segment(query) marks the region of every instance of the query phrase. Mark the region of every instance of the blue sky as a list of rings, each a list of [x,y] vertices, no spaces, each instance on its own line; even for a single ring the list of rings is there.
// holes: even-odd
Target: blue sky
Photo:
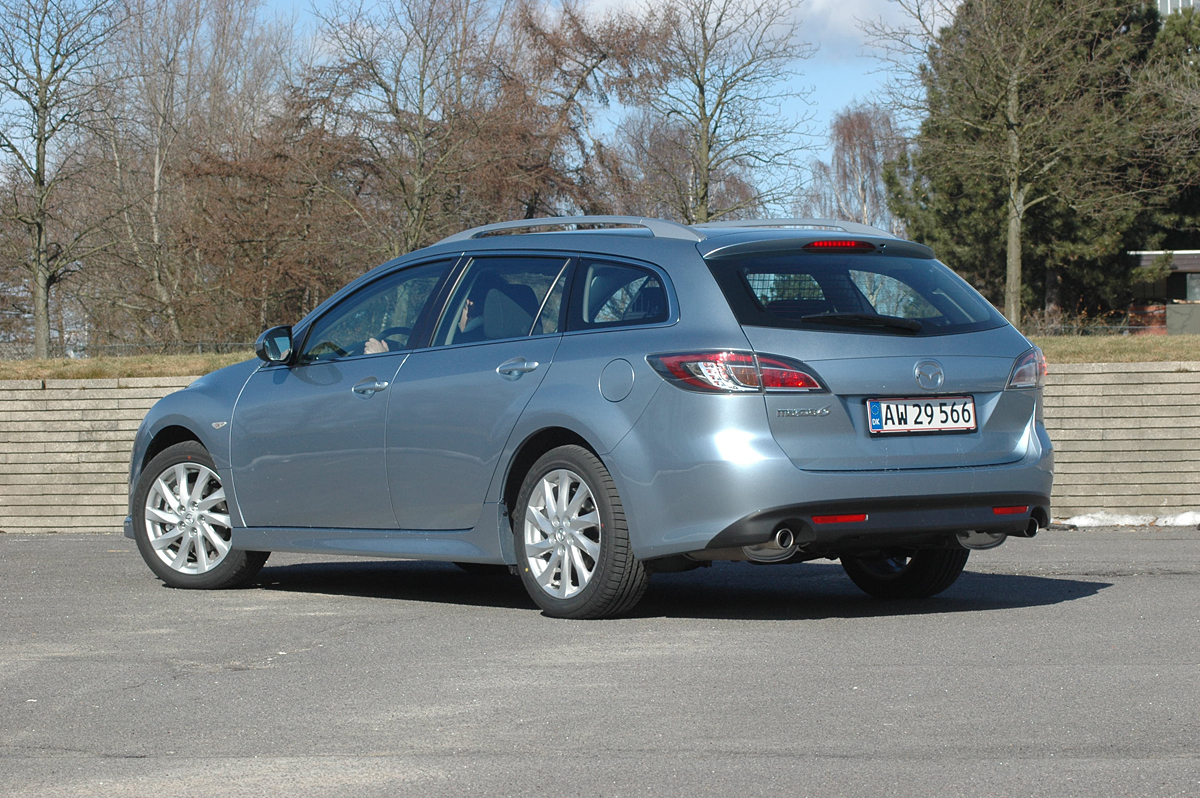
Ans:
[[[806,0],[801,9],[802,30],[806,33],[806,40],[818,45],[819,49],[815,56],[801,64],[804,82],[813,86],[809,109],[814,114],[813,129],[823,137],[834,114],[854,101],[867,101],[884,83],[884,76],[878,72],[882,63],[871,56],[859,24],[860,20],[881,18],[894,22],[900,19],[896,5],[888,0]]]

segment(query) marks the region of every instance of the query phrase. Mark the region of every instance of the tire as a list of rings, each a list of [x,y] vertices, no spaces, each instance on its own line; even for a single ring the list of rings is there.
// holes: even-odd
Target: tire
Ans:
[[[514,541],[522,583],[535,602],[548,616],[573,619],[593,619],[617,616],[632,609],[642,597],[649,583],[649,574],[632,553],[625,514],[611,476],[601,461],[588,450],[575,444],[552,449],[536,461],[524,479],[513,518]]]
[[[210,454],[196,441],[186,441],[169,447],[152,459],[139,478],[133,501],[135,537],[140,553],[153,572],[170,587],[195,589],[216,589],[236,587],[249,583],[266,562],[270,552],[249,552],[230,548],[232,531],[222,485]]]
[[[868,594],[883,599],[910,599],[925,598],[942,592],[954,583],[964,568],[970,553],[964,549],[921,549],[896,551],[890,556],[865,558],[841,557],[843,569],[856,586]]]

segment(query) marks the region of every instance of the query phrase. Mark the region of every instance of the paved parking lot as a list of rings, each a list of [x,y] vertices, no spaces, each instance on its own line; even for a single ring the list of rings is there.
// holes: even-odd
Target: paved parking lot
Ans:
[[[447,565],[275,555],[253,589],[207,593],[170,590],[154,580],[130,541],[116,535],[0,535],[0,793],[11,795],[575,795],[1200,796],[1200,532],[1195,529],[1050,531],[973,557],[967,572],[943,597],[896,606],[860,595],[833,563],[767,567],[729,565],[657,577],[635,618],[595,622],[552,621],[536,612],[514,579],[470,575]]]

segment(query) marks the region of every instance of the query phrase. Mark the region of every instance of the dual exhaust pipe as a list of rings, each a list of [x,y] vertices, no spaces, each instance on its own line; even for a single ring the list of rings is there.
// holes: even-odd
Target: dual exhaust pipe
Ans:
[[[790,558],[796,553],[797,547],[795,535],[788,526],[779,526],[770,542],[742,547],[743,554],[753,562],[772,563],[780,562]],[[1030,518],[1025,528],[1020,531],[1008,533],[993,533],[970,530],[957,534],[957,540],[964,548],[979,550],[994,548],[1002,544],[1009,537],[1034,538],[1040,529],[1039,519],[1035,516]]]

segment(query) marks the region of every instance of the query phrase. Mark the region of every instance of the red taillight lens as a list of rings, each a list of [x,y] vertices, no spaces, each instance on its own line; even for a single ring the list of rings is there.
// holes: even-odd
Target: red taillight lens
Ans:
[[[834,252],[856,252],[863,253],[875,251],[876,246],[868,242],[853,240],[838,240],[819,240],[808,243],[801,248],[807,251]]]
[[[708,392],[739,393],[770,391],[824,391],[821,383],[803,363],[784,357],[733,351],[711,351],[711,352],[677,353],[647,356],[647,362],[664,378],[683,389]]]
[[[1019,357],[1013,367],[1007,387],[1012,388],[1043,387],[1045,376],[1048,372],[1048,365],[1041,348],[1035,347]]]
[[[758,357],[762,383],[765,390],[801,390],[806,391],[821,390],[821,385],[815,378],[802,368],[802,364],[791,362],[778,358],[760,355]]]
[[[812,516],[812,523],[817,524],[852,523],[858,523],[865,522],[869,516],[865,514],[847,514],[825,515]]]
[[[1029,505],[1024,506],[1011,506],[993,507],[993,513],[996,515],[1018,515],[1023,514],[1029,511]]]

